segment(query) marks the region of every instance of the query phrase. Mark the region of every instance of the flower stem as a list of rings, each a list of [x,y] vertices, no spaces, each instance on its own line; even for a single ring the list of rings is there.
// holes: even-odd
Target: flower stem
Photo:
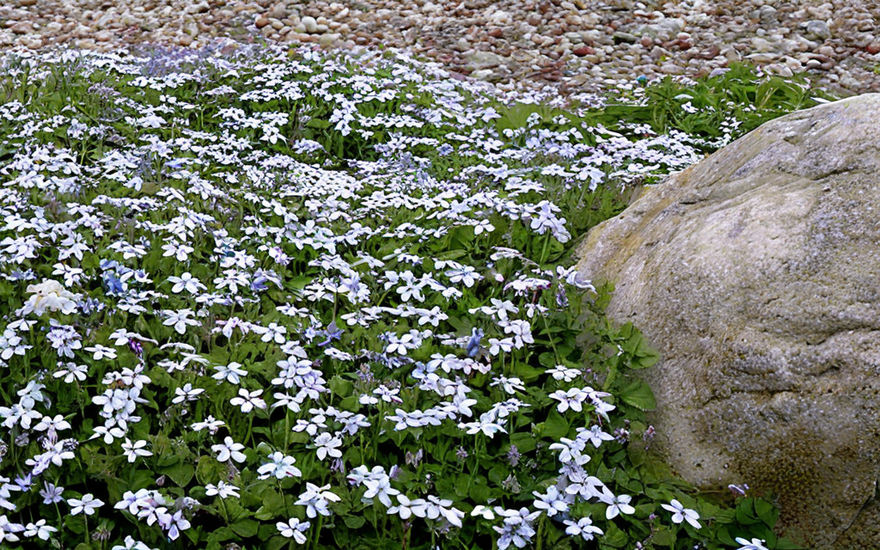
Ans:
[[[317,524],[314,535],[312,548],[314,549],[318,548],[319,540],[322,527],[323,519],[323,515],[319,514]]]

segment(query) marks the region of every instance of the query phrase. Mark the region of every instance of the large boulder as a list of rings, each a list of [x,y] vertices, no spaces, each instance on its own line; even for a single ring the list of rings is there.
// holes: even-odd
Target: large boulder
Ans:
[[[591,230],[579,252],[579,273],[590,280],[609,280],[617,286],[607,312],[616,322],[632,321],[662,353],[663,360],[644,375],[657,396],[658,407],[652,418],[658,433],[656,448],[678,473],[701,488],[720,489],[731,483],[746,483],[754,490],[778,495],[783,533],[812,548],[880,548],[880,507],[874,499],[880,468],[880,94],[869,94],[811,108],[773,120],[663,183],[648,187],[624,212]]]

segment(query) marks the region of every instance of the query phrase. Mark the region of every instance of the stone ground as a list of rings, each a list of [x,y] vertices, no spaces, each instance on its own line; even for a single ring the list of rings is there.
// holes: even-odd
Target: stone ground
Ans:
[[[223,0],[2,0],[0,7],[0,48],[49,48],[59,44],[104,51],[137,42],[198,48],[224,36],[246,41],[267,40],[293,44],[312,43],[325,47],[408,47],[416,54],[445,64],[451,71],[510,87],[516,82],[535,87],[550,85],[564,93],[592,91],[640,76],[651,78],[668,74],[699,76],[738,60],[748,61],[776,74],[806,73],[818,85],[845,95],[880,90],[880,2],[855,0],[748,0],[656,2],[624,0],[357,0],[246,0],[230,2]]]

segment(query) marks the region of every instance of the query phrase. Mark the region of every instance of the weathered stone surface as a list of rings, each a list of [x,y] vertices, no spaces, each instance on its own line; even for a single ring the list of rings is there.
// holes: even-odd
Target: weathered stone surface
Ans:
[[[580,250],[579,270],[587,279],[613,281],[617,287],[607,313],[618,322],[633,321],[663,354],[663,361],[644,375],[655,391],[659,407],[652,419],[659,434],[657,448],[676,471],[700,487],[718,489],[730,483],[746,483],[755,490],[777,493],[782,509],[780,524],[786,534],[812,548],[880,548],[880,506],[873,499],[880,470],[880,127],[880,94],[868,94],[798,112],[772,121],[661,184],[648,187],[623,213],[593,229]]]

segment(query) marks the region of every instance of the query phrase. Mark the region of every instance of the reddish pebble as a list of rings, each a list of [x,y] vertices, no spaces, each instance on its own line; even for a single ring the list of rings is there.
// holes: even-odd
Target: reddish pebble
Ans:
[[[576,48],[572,50],[572,53],[577,56],[581,57],[595,53],[594,49],[588,46],[581,46],[583,47]]]
[[[880,53],[880,42],[871,42],[871,43],[867,45],[865,49],[868,53],[873,55],[874,54]]]
[[[499,28],[494,28],[488,32],[488,36],[495,38],[499,38],[503,35],[503,31]]]
[[[255,24],[256,28],[262,28],[268,25],[269,23],[268,19],[261,16],[256,19]]]
[[[645,48],[651,48],[653,45],[653,40],[651,37],[647,36],[643,36],[640,41],[640,44]]]

